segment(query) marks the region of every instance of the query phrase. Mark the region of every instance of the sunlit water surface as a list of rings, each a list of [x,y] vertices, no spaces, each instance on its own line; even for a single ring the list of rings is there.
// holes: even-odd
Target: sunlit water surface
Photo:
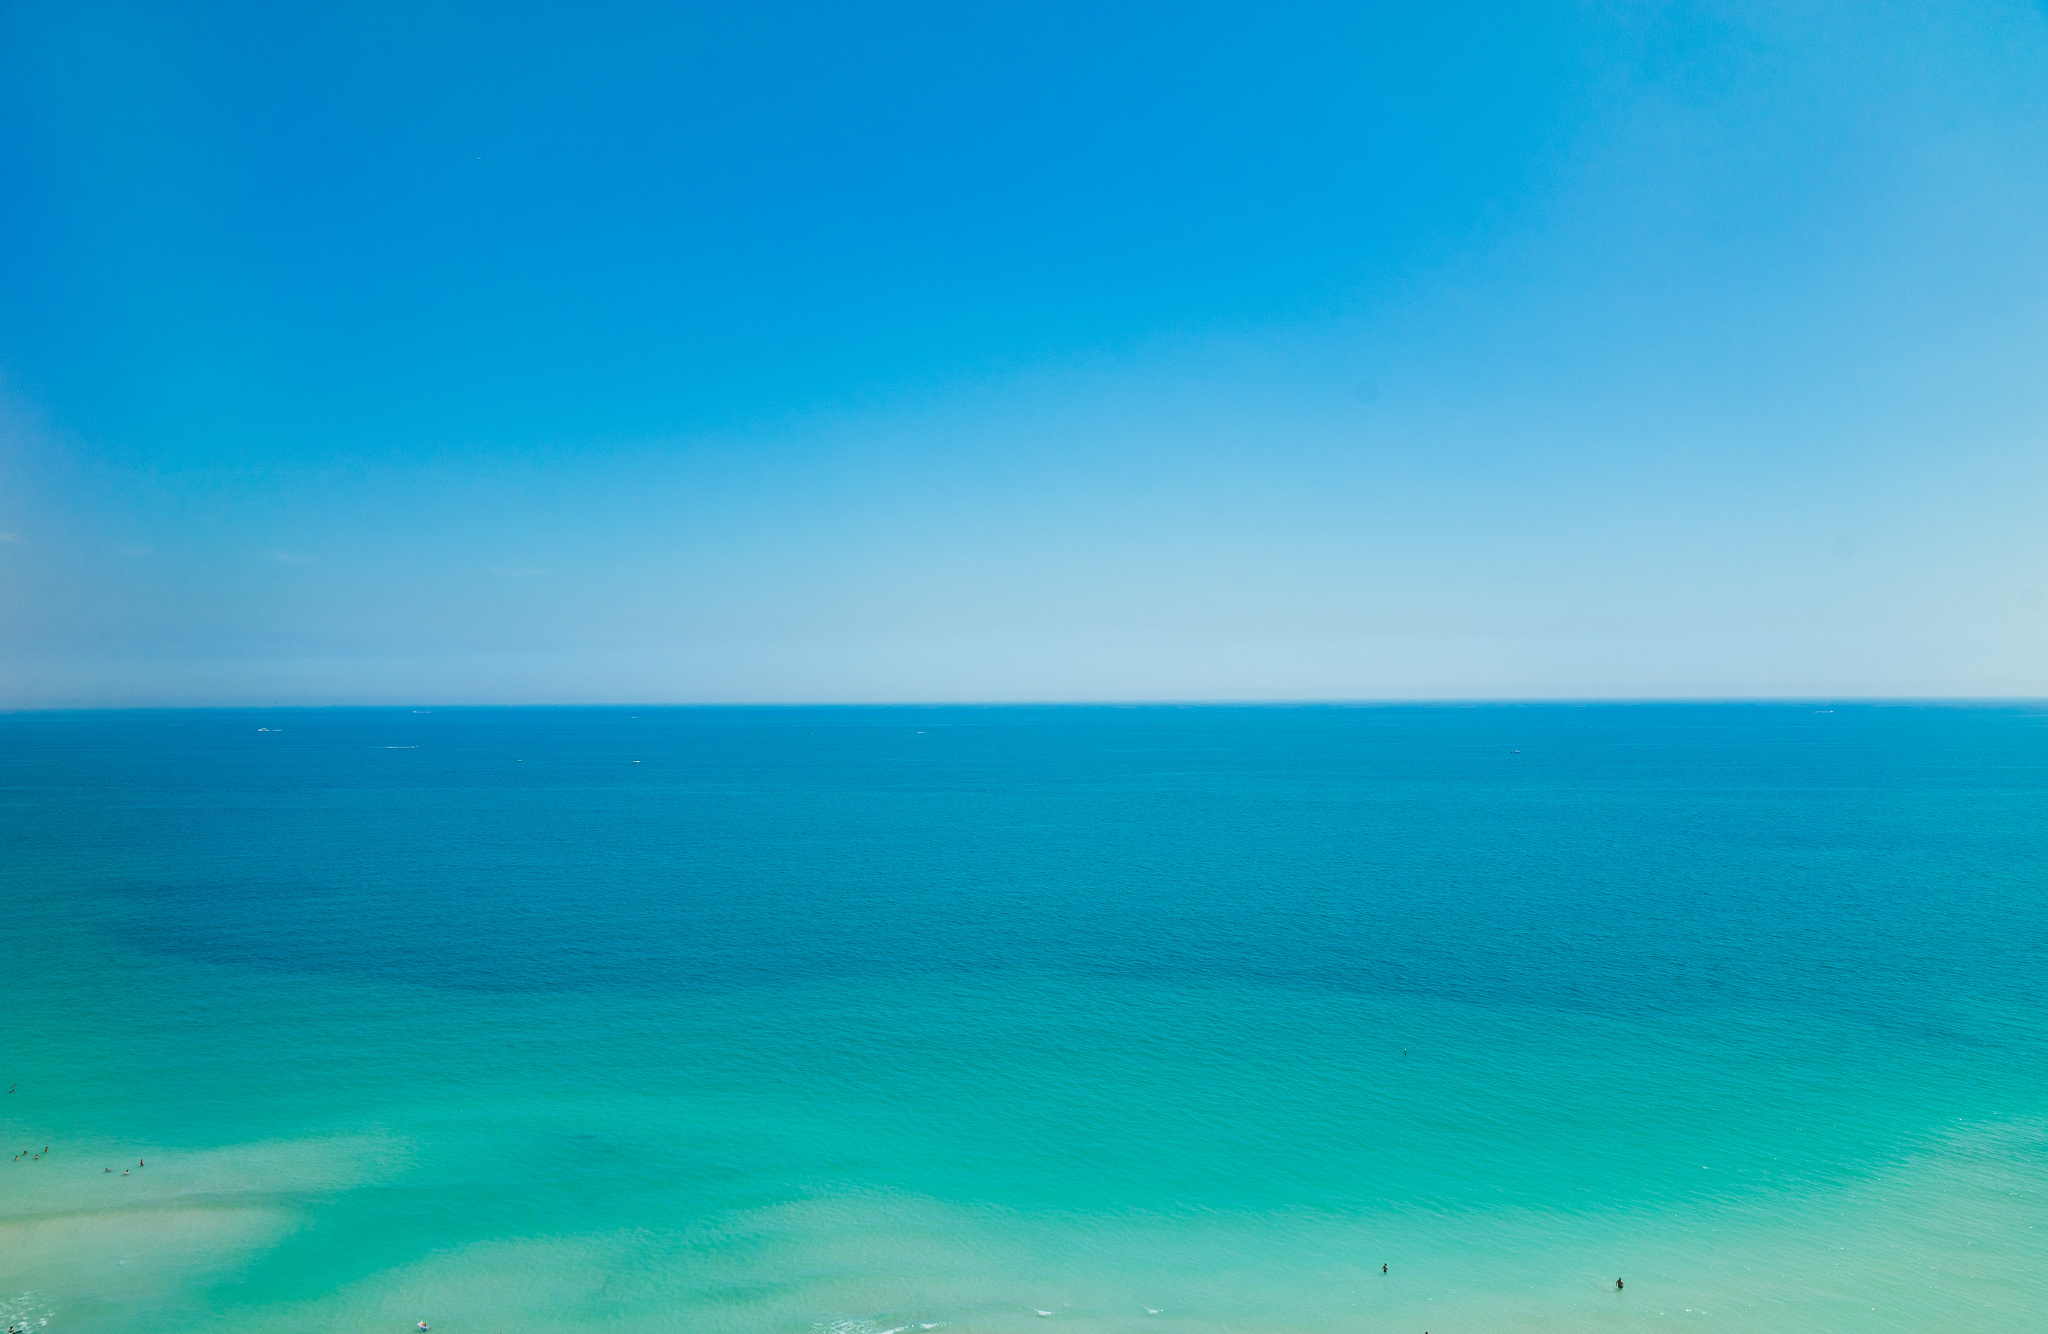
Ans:
[[[2006,1331],[2048,1328],[2048,718],[2040,709],[1777,706],[1472,708],[366,710],[22,715],[0,718],[0,910],[9,947],[0,1044],[0,1168],[0,1317],[39,1331],[554,1331],[1274,1331]]]

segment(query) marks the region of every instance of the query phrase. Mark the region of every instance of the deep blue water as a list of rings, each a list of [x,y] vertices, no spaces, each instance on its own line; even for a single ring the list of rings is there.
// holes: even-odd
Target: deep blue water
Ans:
[[[26,714],[0,718],[0,816],[17,987],[6,1026],[4,1134],[54,1150],[0,1176],[0,1282],[51,1328],[407,1328],[430,1308],[436,1328],[867,1330],[1177,1323],[1182,1329],[1633,1328],[1681,1318],[1729,1329],[2012,1328],[2048,1308],[2048,1010],[2048,709],[1790,704],[1387,708],[937,708],[272,710]]]

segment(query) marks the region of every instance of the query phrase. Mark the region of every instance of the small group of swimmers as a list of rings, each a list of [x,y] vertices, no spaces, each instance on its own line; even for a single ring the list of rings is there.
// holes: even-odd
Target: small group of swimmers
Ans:
[[[21,1157],[31,1157],[32,1160],[39,1160],[41,1156],[50,1152],[49,1146],[46,1146],[39,1154],[25,1148],[11,1160],[18,1162]]]

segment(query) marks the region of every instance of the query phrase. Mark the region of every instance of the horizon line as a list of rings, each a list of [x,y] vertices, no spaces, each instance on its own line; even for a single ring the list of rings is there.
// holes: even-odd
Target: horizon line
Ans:
[[[1580,707],[1835,704],[1873,706],[2003,707],[2048,705],[2048,696],[1887,695],[1883,696],[1810,695],[1553,697],[1449,696],[1425,698],[1374,697],[1303,699],[1266,698],[1114,699],[639,701],[618,702],[586,701],[451,702],[423,700],[376,703],[289,703],[0,705],[0,716],[72,713],[385,710],[640,709],[1006,709],[1099,708],[1103,709],[1272,708]]]

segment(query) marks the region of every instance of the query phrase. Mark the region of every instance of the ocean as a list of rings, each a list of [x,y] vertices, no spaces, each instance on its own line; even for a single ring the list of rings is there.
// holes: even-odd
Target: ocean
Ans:
[[[2048,708],[1785,704],[1589,706],[381,709],[35,713],[0,716],[0,914],[8,947],[0,1062],[0,1318],[43,1334],[585,1331],[782,1334],[1649,1331],[2017,1331],[2048,1323]]]

